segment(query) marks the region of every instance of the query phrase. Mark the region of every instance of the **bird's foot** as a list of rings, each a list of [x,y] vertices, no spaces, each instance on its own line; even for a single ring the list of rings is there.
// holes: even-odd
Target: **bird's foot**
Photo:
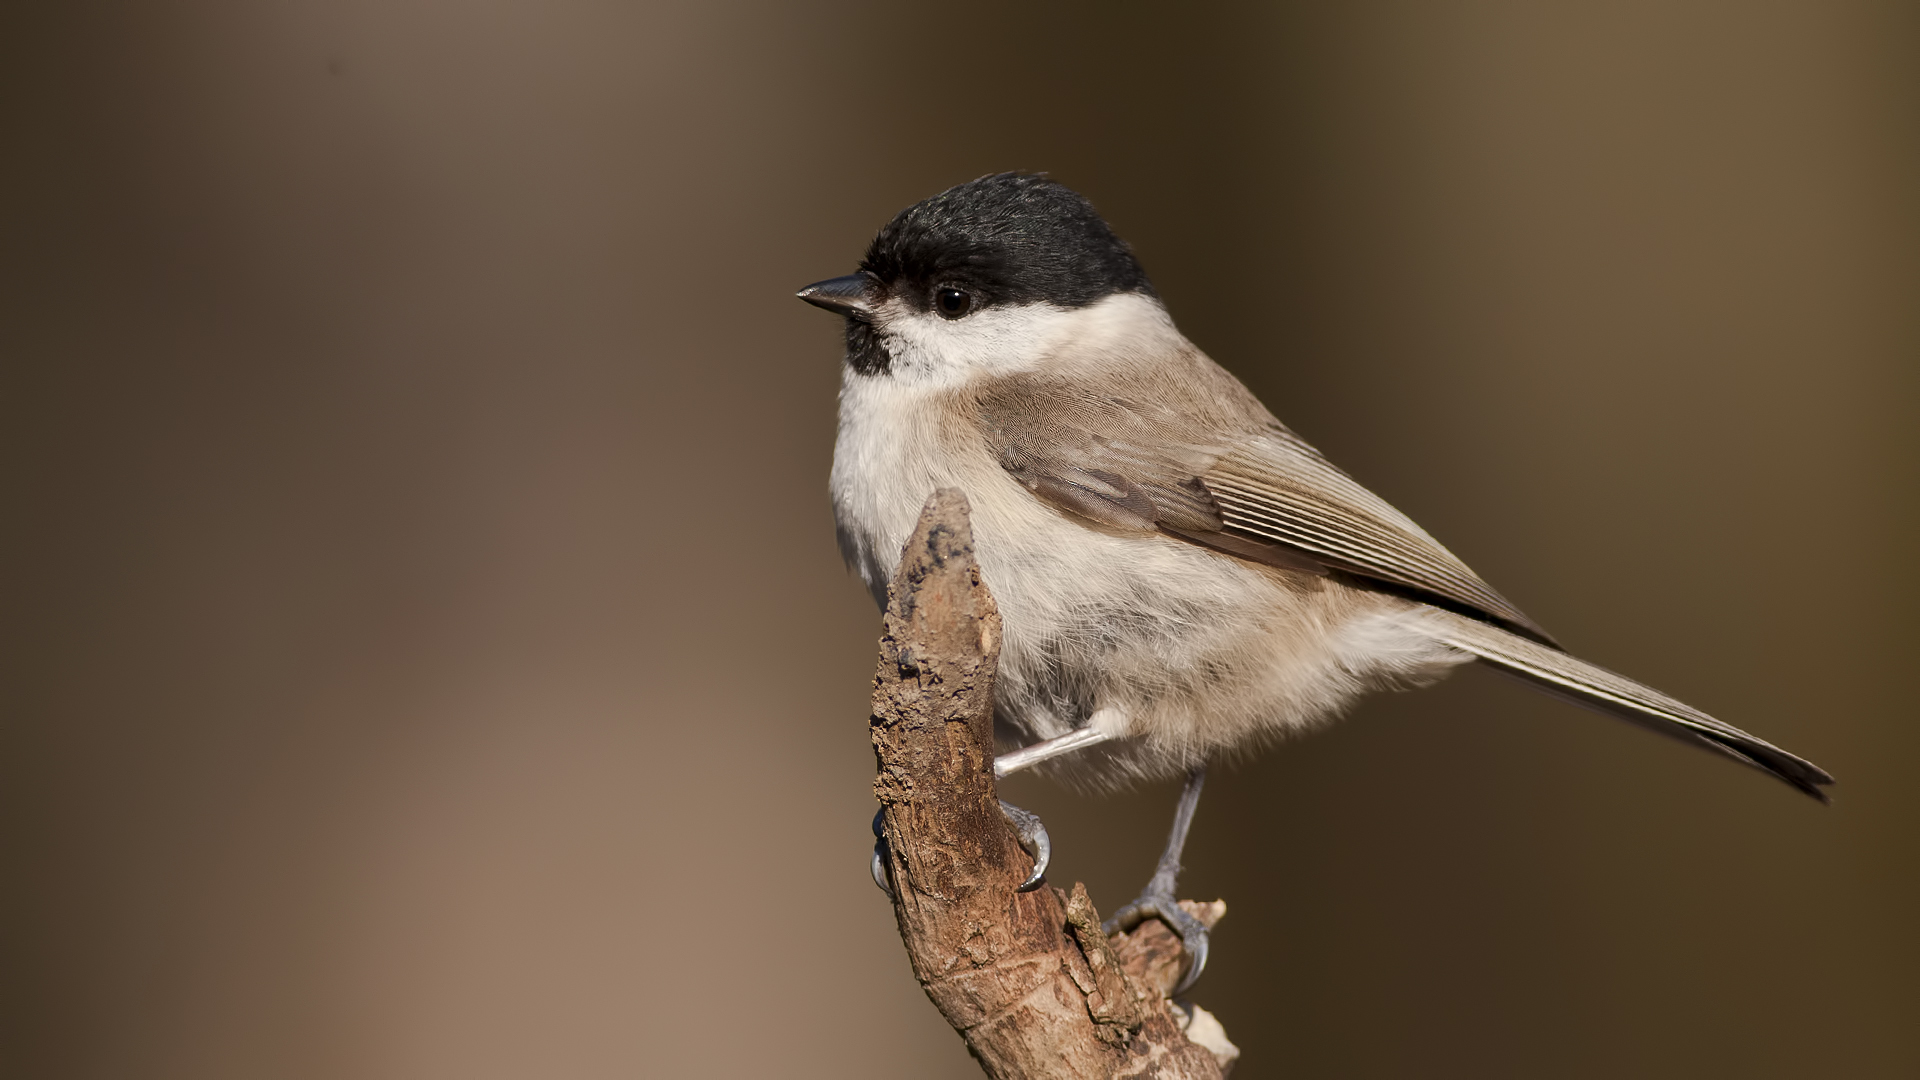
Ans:
[[[1158,882],[1150,884],[1142,894],[1115,912],[1102,926],[1107,934],[1132,930],[1147,919],[1158,918],[1179,936],[1191,960],[1187,970],[1168,996],[1175,997],[1185,993],[1197,980],[1205,967],[1208,957],[1210,931],[1207,925],[1183,908],[1175,898],[1170,887],[1157,887]]]
[[[871,873],[874,883],[891,898],[893,894],[889,881],[888,868],[890,861],[889,848],[885,837],[884,820],[885,806],[877,810],[872,822],[872,831],[875,837],[871,860]]]
[[[1051,851],[1050,836],[1038,815],[1001,800],[999,804],[1002,813],[1013,827],[1020,846],[1033,858],[1034,864],[1029,876],[1016,888],[1017,892],[1028,892],[1040,886],[1050,861]]]
[[[1027,892],[1039,886],[1050,862],[1051,847],[1049,834],[1039,816],[1001,800],[999,804],[1002,813],[1013,827],[1019,844],[1034,860],[1034,866],[1026,880],[1017,887],[1016,891]],[[892,893],[888,872],[890,856],[885,836],[883,808],[877,811],[872,824],[875,841],[871,861],[871,874],[876,885],[891,897]]]

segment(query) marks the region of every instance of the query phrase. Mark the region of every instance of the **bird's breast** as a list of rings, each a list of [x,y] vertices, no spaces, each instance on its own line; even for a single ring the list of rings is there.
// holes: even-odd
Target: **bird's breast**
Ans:
[[[848,373],[841,389],[838,430],[830,486],[842,552],[883,605],[888,581],[928,496],[941,487],[958,487],[974,502],[976,522],[984,488],[1012,483],[992,459],[961,398],[951,390],[915,386],[889,377]]]

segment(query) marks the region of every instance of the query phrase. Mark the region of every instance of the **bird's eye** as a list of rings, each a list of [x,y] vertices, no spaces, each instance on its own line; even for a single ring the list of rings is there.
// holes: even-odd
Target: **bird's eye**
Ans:
[[[949,287],[942,287],[935,292],[935,305],[940,314],[947,319],[958,319],[966,315],[972,308],[973,299],[970,294],[960,289]]]

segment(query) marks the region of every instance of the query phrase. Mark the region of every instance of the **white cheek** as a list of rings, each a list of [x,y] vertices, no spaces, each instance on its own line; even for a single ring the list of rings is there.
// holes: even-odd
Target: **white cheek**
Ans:
[[[899,381],[925,385],[957,385],[978,377],[1011,373],[1030,368],[1068,337],[1077,312],[1043,303],[989,309],[954,321],[929,313],[915,312],[893,301],[877,321],[886,338],[891,359],[890,374]]]
[[[1006,375],[1035,369],[1069,345],[1078,351],[1129,351],[1176,342],[1179,336],[1158,301],[1138,294],[1117,294],[1085,308],[1071,309],[1044,303],[989,308],[955,321],[916,311],[897,301],[889,301],[877,315],[876,324],[886,341],[891,360],[889,375],[897,381],[926,388],[958,386],[977,378]]]

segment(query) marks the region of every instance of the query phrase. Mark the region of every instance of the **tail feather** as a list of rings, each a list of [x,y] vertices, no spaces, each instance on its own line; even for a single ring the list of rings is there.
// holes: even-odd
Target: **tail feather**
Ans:
[[[1725,755],[1770,774],[1823,803],[1830,801],[1821,787],[1834,783],[1833,777],[1814,764],[1635,681],[1487,623],[1448,612],[1436,612],[1446,621],[1441,640],[1554,696]]]

